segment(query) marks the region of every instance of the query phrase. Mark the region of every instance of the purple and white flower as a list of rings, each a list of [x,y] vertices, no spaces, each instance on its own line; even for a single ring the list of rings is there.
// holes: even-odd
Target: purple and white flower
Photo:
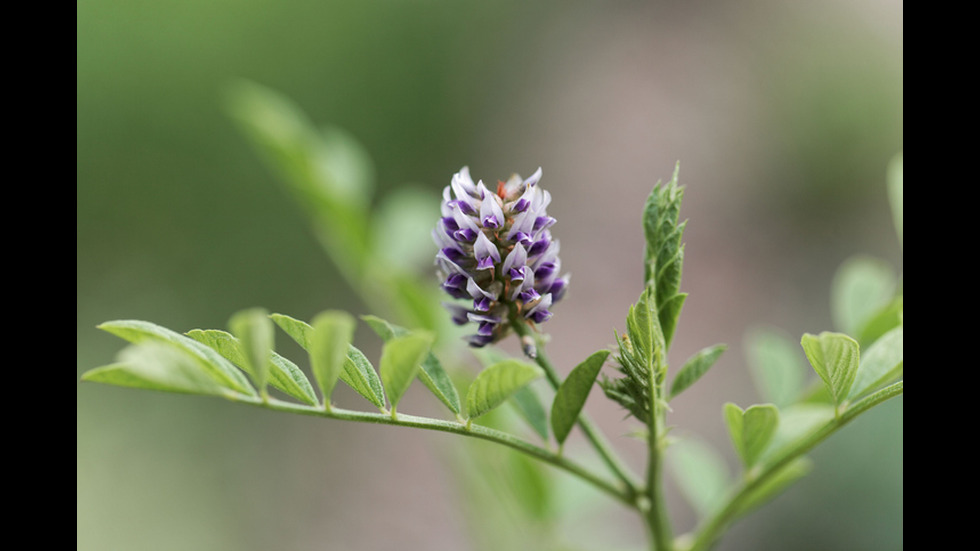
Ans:
[[[549,229],[556,221],[545,212],[552,196],[538,186],[542,172],[540,168],[526,180],[515,174],[506,182],[498,182],[495,193],[480,181],[474,184],[467,167],[463,167],[444,190],[441,211],[442,217],[432,235],[439,249],[436,261],[443,288],[452,298],[468,300],[462,304],[446,303],[454,322],[461,325],[471,322],[478,323],[477,333],[468,337],[468,342],[476,348],[501,340],[509,330],[508,320],[512,310],[530,322],[541,323],[552,317],[551,306],[562,298],[568,285],[569,275],[560,276],[559,242],[553,239]]]

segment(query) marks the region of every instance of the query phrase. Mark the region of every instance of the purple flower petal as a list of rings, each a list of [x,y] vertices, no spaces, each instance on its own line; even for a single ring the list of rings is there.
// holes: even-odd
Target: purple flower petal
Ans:
[[[553,302],[559,301],[564,295],[570,279],[570,275],[568,274],[555,280],[550,287],[549,292],[553,297]]]
[[[548,310],[544,309],[537,309],[531,314],[527,318],[539,324],[549,320],[554,314]]]
[[[452,321],[458,325],[464,325],[469,321],[468,316],[469,311],[467,309],[456,304],[444,302],[443,306],[449,310],[452,316]]]
[[[460,229],[470,229],[475,232],[481,230],[474,219],[463,212],[461,208],[459,208],[457,203],[457,207],[453,211],[453,219]]]
[[[523,274],[524,276],[523,280],[518,285],[514,285],[510,298],[511,301],[515,301],[520,297],[521,293],[527,290],[533,290],[535,287],[535,280],[533,272],[529,269],[525,269]]]
[[[505,219],[497,194],[487,193],[484,197],[480,210],[480,219],[484,228],[498,229],[504,225]]]
[[[492,337],[493,333],[496,328],[498,324],[491,322],[481,322],[478,327],[477,334],[478,336]]]
[[[551,234],[546,231],[542,235],[541,239],[535,241],[527,253],[528,256],[537,256],[531,264],[534,269],[547,262],[553,262],[558,259],[558,252],[561,246],[557,239],[551,240]],[[532,248],[537,255],[531,253]]]
[[[465,290],[466,278],[463,274],[455,273],[448,276],[446,280],[442,285],[443,289],[454,298],[469,298],[469,293]]]
[[[543,214],[551,201],[551,196],[549,192],[535,187],[534,189],[537,193],[533,194],[532,207],[531,205],[532,210],[539,214]]]
[[[508,233],[507,238],[508,240],[515,241],[515,237],[519,234],[526,234],[530,235],[532,233],[535,216],[531,210],[528,210],[519,214],[515,217],[511,229]]]
[[[469,345],[475,348],[481,348],[493,342],[493,336],[472,335],[466,338]]]
[[[529,187],[535,186],[540,180],[542,176],[542,169],[540,166],[531,176],[524,180],[523,185]]]
[[[471,216],[476,214],[477,212],[473,205],[469,201],[465,200],[453,200],[447,204],[452,208],[457,208],[467,215]]]
[[[470,176],[468,167],[464,167],[452,177],[451,185],[455,194],[458,199],[464,199],[468,196],[474,196],[476,193],[476,187],[471,177]]]
[[[502,322],[502,318],[498,316],[472,312],[467,314],[468,321],[479,322],[488,322],[498,324]]]
[[[489,190],[484,184],[482,180],[477,183],[476,190],[476,197],[482,202],[487,195],[492,194]]]
[[[546,252],[551,245],[551,241],[549,237],[545,237],[541,239],[536,241],[532,244],[528,250],[528,256],[537,256],[542,254]]]
[[[495,293],[496,288],[491,287],[491,290],[485,290],[477,284],[472,277],[467,280],[466,289],[471,298],[478,299],[484,297],[490,299],[491,301],[496,300],[499,295],[499,292]]]
[[[475,230],[468,228],[464,228],[453,233],[453,237],[459,241],[463,241],[468,242],[474,240],[479,232]]]
[[[548,311],[552,304],[552,294],[544,294],[536,304],[525,313],[525,318],[531,319],[537,323],[542,323],[551,317],[552,313]]]
[[[519,269],[513,268],[509,270],[508,275],[512,282],[523,282],[527,278],[529,273],[532,273],[529,266],[523,266]]]
[[[533,301],[537,300],[542,297],[535,289],[531,288],[525,290],[520,293],[520,297],[525,303],[529,303]]]
[[[439,249],[444,248],[448,246],[455,246],[455,241],[445,231],[441,231],[437,228],[432,230],[431,234],[433,241]]]
[[[556,221],[553,217],[547,216],[540,216],[535,218],[533,229],[534,232],[538,232],[553,225]]]
[[[453,261],[449,260],[441,250],[437,255],[436,260],[437,265],[443,274],[459,274],[466,275],[467,273],[466,269]]]
[[[520,213],[526,211],[529,206],[530,206],[530,202],[526,199],[522,197],[516,202],[515,202],[511,208],[511,213]]]
[[[519,243],[526,248],[533,244],[533,240],[531,235],[527,233],[522,232],[518,232],[510,239],[516,243]]]
[[[447,217],[451,216],[452,209],[452,205],[450,203],[452,200],[452,196],[450,190],[450,186],[446,186],[443,190],[443,200],[441,203],[441,213],[443,217]]]
[[[540,280],[548,280],[549,276],[552,276],[557,269],[557,267],[554,262],[550,262],[540,265],[535,271],[535,277]]]
[[[524,247],[518,242],[504,260],[502,268],[503,268],[504,273],[510,273],[511,269],[518,269],[527,264],[527,253]]]
[[[461,250],[455,247],[446,247],[440,250],[449,260],[457,264],[461,264],[461,261],[467,258],[467,255]]]
[[[446,234],[451,236],[455,232],[459,230],[459,225],[452,216],[448,216],[442,218],[441,222],[443,227]]]
[[[492,269],[496,263],[499,263],[501,259],[499,249],[489,239],[484,232],[480,232],[477,236],[474,245],[474,254],[478,262],[477,269],[481,270],[488,269]]]

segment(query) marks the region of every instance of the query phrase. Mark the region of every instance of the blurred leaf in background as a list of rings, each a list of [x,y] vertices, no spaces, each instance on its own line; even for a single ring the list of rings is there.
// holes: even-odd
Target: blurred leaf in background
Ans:
[[[76,98],[77,372],[109,362],[118,342],[93,327],[106,319],[145,318],[180,330],[226,326],[229,314],[254,305],[306,319],[327,308],[373,315],[344,280],[350,275],[329,259],[306,204],[296,201],[223,108],[228,86],[247,78],[286,97],[325,144],[358,142],[371,157],[371,168],[338,168],[371,185],[337,191],[342,197],[385,218],[372,220],[363,243],[412,275],[393,284],[409,304],[427,304],[414,285],[429,270],[422,245],[429,246],[425,194],[436,194],[464,163],[490,180],[543,165],[561,224],[563,260],[577,279],[552,332],[563,344],[555,358],[568,368],[603,345],[633,294],[643,236],[633,215],[618,216],[649,193],[649,176],[681,159],[690,178],[685,207],[691,209],[684,287],[693,297],[678,328],[714,342],[738,342],[746,326],[764,320],[798,332],[831,325],[825,292],[834,268],[848,255],[862,251],[896,264],[894,231],[877,231],[889,208],[880,198],[881,169],[902,142],[901,2],[795,5],[783,3],[609,4],[504,1],[495,3],[302,1],[109,2],[98,0],[77,6]],[[443,438],[251,412],[218,401],[79,385],[77,393],[77,537],[79,550],[379,548],[477,549],[442,455]],[[744,523],[718,549],[900,547],[890,535],[902,516],[901,456],[864,468],[860,458],[902,449],[900,401],[846,431],[814,457],[817,468],[798,487]],[[597,518],[624,542],[642,540],[642,528],[616,515],[585,508],[575,528],[581,531]],[[719,364],[702,383],[753,393],[744,368]],[[416,384],[403,397],[404,408],[443,407]],[[379,358],[380,340],[359,329],[354,340],[370,358]],[[597,417],[616,435],[621,412],[599,408]],[[717,408],[706,408],[706,418],[687,416],[693,425],[718,427]],[[340,386],[334,397],[341,404],[363,399]],[[436,308],[422,327],[446,321]],[[843,504],[838,493],[842,485],[854,489]],[[704,400],[694,388],[679,399]],[[677,353],[697,351],[680,340]],[[403,461],[393,474],[390,457]]]

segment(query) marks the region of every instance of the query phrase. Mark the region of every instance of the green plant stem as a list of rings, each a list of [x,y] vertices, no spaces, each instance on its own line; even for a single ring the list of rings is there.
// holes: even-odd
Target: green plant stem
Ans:
[[[625,485],[627,493],[634,497],[642,493],[641,485],[637,482],[637,478],[622,461],[605,438],[586,413],[582,412],[579,417],[578,424],[587,438],[610,469]],[[547,378],[556,391],[560,387],[562,379],[544,351],[543,343],[535,337],[533,330],[526,323],[512,316],[511,325],[519,337],[535,339],[537,349],[533,359],[544,371]]]
[[[742,508],[756,490],[766,483],[784,467],[807,452],[865,411],[885,401],[903,393],[903,381],[898,381],[852,404],[833,419],[797,442],[764,466],[763,470],[757,474],[750,472],[733,491],[725,506],[704,522],[697,532],[689,551],[705,551],[710,548],[728,526],[733,521],[743,512]]]
[[[650,530],[654,550],[661,551],[669,551],[673,548],[672,533],[661,485],[663,451],[661,437],[663,426],[658,408],[651,413],[653,418],[650,424],[648,437],[649,447],[649,452],[647,478],[647,496],[649,500],[649,509],[645,511],[645,519]],[[656,402],[656,393],[652,399]]]
[[[606,480],[580,465],[548,450],[534,445],[507,433],[479,425],[408,415],[400,413],[394,414],[363,412],[332,407],[328,411],[319,407],[287,402],[271,398],[265,401],[258,397],[248,397],[239,394],[235,400],[272,410],[349,421],[409,427],[452,433],[490,441],[507,446],[520,452],[566,471],[577,476],[632,508],[636,507],[634,496],[629,492]]]
[[[648,440],[647,494],[649,501],[649,508],[645,513],[645,518],[651,533],[652,550],[661,551],[673,551],[672,530],[662,489],[663,438],[666,424],[666,410],[661,404],[660,397],[664,396],[664,386],[662,381],[658,383],[658,373],[666,372],[666,359],[664,355],[664,346],[658,346],[657,351],[651,359],[649,384],[651,389],[650,398],[650,416]]]

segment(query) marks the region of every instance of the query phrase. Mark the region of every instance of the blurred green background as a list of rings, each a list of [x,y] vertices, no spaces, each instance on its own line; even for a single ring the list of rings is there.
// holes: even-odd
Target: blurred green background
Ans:
[[[573,274],[571,291],[545,329],[553,335],[551,355],[563,371],[611,340],[642,285],[640,205],[655,180],[669,178],[677,159],[687,191],[682,216],[689,218],[684,290],[691,292],[671,355],[675,364],[708,343],[727,342],[732,347],[707,378],[675,402],[671,422],[702,435],[733,459],[720,418],[723,401],[755,402],[740,343],[749,327],[774,324],[794,336],[833,328],[828,289],[837,266],[855,252],[879,256],[901,271],[902,254],[891,223],[884,183],[887,163],[903,146],[903,3],[887,0],[807,4],[769,1],[700,2],[198,1],[91,1],[77,4],[77,373],[111,362],[124,343],[94,328],[101,321],[123,318],[147,319],[177,330],[224,328],[231,312],[256,305],[304,319],[327,307],[367,313],[313,237],[301,208],[286,194],[225,113],[223,91],[235,79],[251,79],[291,97],[317,123],[340,125],[362,142],[375,161],[379,197],[410,186],[437,193],[463,164],[488,182],[543,167],[565,268]],[[452,460],[451,436],[272,414],[216,400],[79,384],[77,388],[77,537],[79,550],[481,549]],[[815,452],[816,470],[770,506],[736,526],[718,549],[900,549],[903,545],[902,402],[898,399],[863,418]],[[560,539],[594,549],[642,548],[643,529],[630,512],[586,493],[589,514]],[[643,447],[622,435],[633,426],[595,392],[588,408],[638,469]],[[673,517],[683,531],[695,520],[677,493],[668,487]],[[440,414],[430,398],[417,391],[403,410]],[[367,352],[378,344],[362,325],[356,340]],[[302,356],[279,336],[287,355]]]

